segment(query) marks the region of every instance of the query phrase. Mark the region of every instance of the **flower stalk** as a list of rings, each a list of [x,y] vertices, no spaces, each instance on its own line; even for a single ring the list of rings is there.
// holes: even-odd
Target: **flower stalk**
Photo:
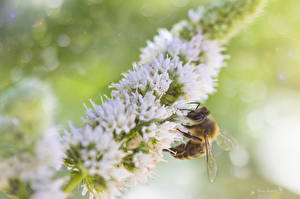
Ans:
[[[142,49],[139,62],[134,64],[132,70],[125,74],[123,79],[119,82],[110,86],[113,90],[110,98],[102,99],[100,105],[92,101],[90,107],[86,106],[86,116],[81,119],[85,122],[85,127],[79,128],[71,124],[70,129],[66,131],[63,141],[66,153],[65,165],[78,175],[70,181],[68,191],[72,190],[76,184],[82,182],[83,194],[90,193],[90,198],[103,199],[108,199],[120,196],[124,187],[130,186],[147,181],[157,163],[164,161],[163,154],[163,149],[169,149],[174,142],[182,140],[182,136],[175,129],[181,128],[182,114],[178,109],[185,107],[189,100],[204,102],[210,94],[214,92],[219,71],[225,64],[225,60],[229,58],[224,52],[223,42],[228,40],[239,29],[240,25],[255,15],[261,7],[263,0],[240,0],[228,1],[205,8],[189,11],[189,19],[174,25],[171,31],[164,29],[160,29],[158,34],[153,41],[148,41],[146,47]],[[87,172],[84,176],[79,173]]]
[[[262,10],[265,5],[266,0],[234,0],[232,1],[221,1],[217,4],[209,7],[204,11],[203,15],[202,20],[199,21],[199,27],[202,27],[203,34],[207,35],[211,39],[216,39],[222,41],[220,42],[225,42],[230,40],[244,25],[252,21]]]
[[[191,101],[204,102],[215,90],[218,74],[228,57],[222,44],[230,39],[244,24],[257,15],[263,6],[265,0],[225,0],[218,4],[189,11],[189,19],[179,22],[170,30],[160,29],[152,42],[148,41],[146,47],[141,50],[140,61],[134,64],[132,70],[125,74],[119,82],[111,85],[112,91],[110,96],[96,103],[92,101],[86,108],[83,127],[77,127],[70,123],[70,129],[66,130],[61,142],[58,142],[57,130],[48,127],[52,117],[40,116],[40,111],[36,111],[32,117],[34,121],[29,120],[19,115],[20,123],[0,117],[0,133],[8,136],[5,142],[0,142],[0,148],[8,148],[7,143],[12,145],[14,149],[6,152],[0,152],[0,168],[9,171],[0,177],[0,191],[13,195],[20,199],[54,198],[64,199],[81,183],[84,195],[89,193],[91,199],[113,199],[121,195],[124,188],[146,182],[159,162],[164,161],[163,150],[170,148],[175,141],[182,141],[182,136],[177,132],[176,128],[183,128],[180,124],[183,120],[182,112],[177,110],[187,107],[187,102]],[[70,171],[70,179],[66,184],[63,179],[54,179],[56,169],[61,165],[62,149],[64,153],[64,164]],[[23,140],[16,142],[12,136],[19,137],[28,133],[34,133],[26,144],[30,150],[18,155],[17,151],[24,151]],[[11,108],[5,109],[5,115],[15,116],[14,108],[17,103],[7,100]],[[12,180],[18,182],[17,190],[9,190]],[[19,104],[20,109],[27,111],[31,105],[29,99],[27,109],[24,103]],[[43,99],[39,108],[45,107]],[[29,93],[19,92],[25,95]],[[41,126],[33,126],[34,123]]]
[[[81,173],[77,173],[72,176],[68,183],[64,186],[63,190],[64,192],[69,194],[72,193],[72,192],[78,184],[80,184],[81,181],[85,178],[86,174],[83,172],[79,172]]]

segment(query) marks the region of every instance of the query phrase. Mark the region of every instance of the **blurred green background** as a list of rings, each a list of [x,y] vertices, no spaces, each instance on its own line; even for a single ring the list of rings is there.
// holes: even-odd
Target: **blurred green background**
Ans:
[[[269,0],[265,11],[250,25],[246,27],[227,45],[228,53],[231,57],[227,65],[220,74],[217,91],[206,103],[223,129],[235,136],[241,146],[229,154],[214,146],[215,155],[219,170],[216,182],[211,185],[207,179],[204,158],[190,161],[182,161],[169,158],[169,164],[161,163],[158,167],[156,173],[148,184],[129,189],[123,198],[128,199],[144,198],[149,199],[185,198],[190,199],[225,199],[256,198],[263,199],[300,198],[300,65],[300,22],[300,0]],[[188,9],[214,2],[210,0],[145,0],[139,1],[125,0],[0,0],[0,89],[1,93],[26,77],[38,77],[51,85],[59,103],[55,113],[55,123],[64,128],[69,120],[80,126],[82,123],[79,117],[84,115],[84,104],[91,98],[99,102],[100,96],[109,93],[108,85],[119,80],[122,73],[131,68],[132,62],[139,60],[140,48],[146,46],[146,40],[152,40],[158,28],[171,28],[173,24],[187,17]],[[73,198],[81,198],[77,188]]]

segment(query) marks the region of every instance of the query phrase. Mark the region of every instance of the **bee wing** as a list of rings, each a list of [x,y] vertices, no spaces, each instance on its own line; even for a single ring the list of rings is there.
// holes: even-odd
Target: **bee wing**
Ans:
[[[220,132],[216,139],[217,144],[226,151],[230,151],[231,150],[237,146],[237,141],[229,134],[222,130],[220,130]]]
[[[204,136],[205,140],[206,154],[207,167],[208,177],[210,182],[213,183],[216,177],[217,171],[217,167],[216,162],[214,156],[214,154],[211,147],[210,146],[207,136],[207,135]]]

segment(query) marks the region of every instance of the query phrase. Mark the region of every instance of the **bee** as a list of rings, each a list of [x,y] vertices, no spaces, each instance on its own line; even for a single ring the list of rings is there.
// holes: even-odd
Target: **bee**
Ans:
[[[185,132],[177,128],[177,129],[184,137],[188,138],[188,142],[178,145],[178,146],[163,150],[170,152],[173,157],[183,160],[187,159],[191,159],[201,157],[206,155],[207,171],[210,182],[214,182],[217,172],[217,167],[213,152],[212,150],[211,143],[215,140],[220,147],[227,151],[231,150],[235,147],[237,143],[233,137],[220,129],[217,122],[208,109],[204,106],[200,107],[200,103],[196,102],[192,102],[189,104],[196,104],[197,106],[195,110],[189,109],[179,109],[189,111],[186,116],[191,122],[191,125],[182,124],[189,132]]]

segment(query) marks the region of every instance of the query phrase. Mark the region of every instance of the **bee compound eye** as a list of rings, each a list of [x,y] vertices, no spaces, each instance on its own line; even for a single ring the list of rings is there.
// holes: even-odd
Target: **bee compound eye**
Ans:
[[[206,116],[202,113],[198,114],[195,116],[195,120],[196,119],[199,120],[197,119],[202,119]]]

